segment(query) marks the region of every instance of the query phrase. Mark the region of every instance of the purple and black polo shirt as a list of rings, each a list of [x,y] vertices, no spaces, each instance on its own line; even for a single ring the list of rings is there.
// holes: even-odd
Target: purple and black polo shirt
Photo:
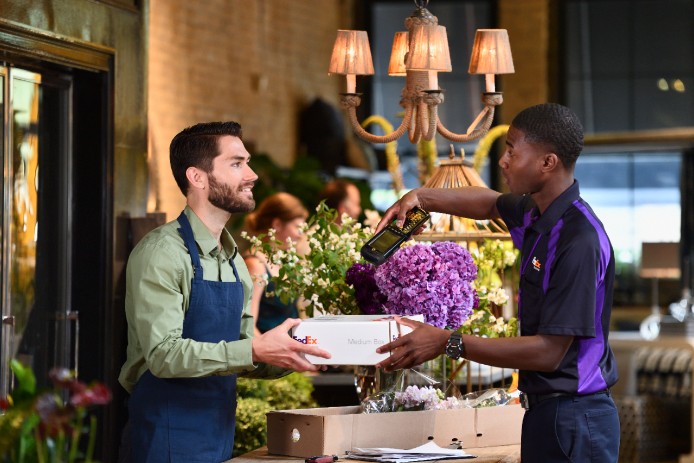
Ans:
[[[580,196],[577,181],[550,204],[541,216],[530,195],[502,194],[497,201],[497,208],[510,231],[513,242],[521,251],[518,311],[522,337],[541,334],[574,336],[574,340],[558,369],[553,372],[521,370],[519,376],[519,389],[527,394],[542,394],[561,392],[583,395],[605,390],[615,384],[618,378],[616,363],[608,339],[612,302],[614,274],[614,254],[608,237],[601,223],[587,203]]]

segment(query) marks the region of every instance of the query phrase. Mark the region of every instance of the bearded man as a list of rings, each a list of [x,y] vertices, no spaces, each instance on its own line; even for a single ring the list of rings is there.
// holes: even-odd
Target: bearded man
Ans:
[[[243,145],[241,126],[235,122],[209,122],[186,128],[174,137],[170,146],[170,159],[173,175],[188,203],[178,218],[148,233],[132,251],[127,265],[125,307],[128,325],[127,359],[120,373],[119,382],[131,394],[128,400],[129,420],[123,433],[120,460],[137,463],[168,462],[222,462],[231,458],[234,440],[237,375],[256,377],[280,377],[292,371],[315,371],[320,368],[306,361],[303,353],[329,358],[329,354],[319,348],[298,343],[288,335],[289,330],[301,322],[290,318],[274,329],[255,337],[250,305],[253,283],[235,242],[225,226],[232,214],[250,212],[255,206],[252,189],[258,177],[249,165],[250,155]]]

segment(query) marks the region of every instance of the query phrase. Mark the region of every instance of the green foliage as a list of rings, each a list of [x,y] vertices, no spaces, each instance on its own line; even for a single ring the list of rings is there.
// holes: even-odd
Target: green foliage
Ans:
[[[302,157],[298,157],[293,166],[286,174],[284,181],[284,190],[293,194],[300,199],[310,212],[316,206],[318,194],[324,186],[324,181],[318,173],[321,167],[319,162],[316,158]]]
[[[306,313],[310,318],[316,308],[328,313],[357,314],[361,312],[354,296],[354,288],[345,282],[347,270],[355,263],[361,261],[360,248],[372,235],[372,231],[351,218],[345,218],[340,225],[335,223],[337,211],[327,207],[322,201],[315,212],[308,220],[303,230],[308,239],[308,252],[300,255],[293,245],[288,249],[282,249],[282,243],[276,240],[272,230],[266,235],[252,236],[242,233],[242,237],[248,239],[254,248],[265,255],[268,262],[279,266],[279,275],[273,278],[276,284],[275,294],[284,302],[303,298],[306,303]]]
[[[312,396],[313,386],[309,377],[299,373],[293,373],[280,379],[270,380],[239,378],[237,384],[237,395],[236,430],[234,448],[234,456],[238,456],[263,446],[267,445],[267,427],[266,414],[273,410],[284,410],[317,407],[316,403]]]
[[[12,395],[3,401],[2,407],[4,411],[0,419],[0,457],[2,462],[25,461],[28,454],[35,456],[35,446],[33,442],[33,431],[37,424],[34,411],[34,402],[36,394],[36,379],[31,369],[23,366],[20,362],[13,359],[10,366],[16,378],[17,386]]]
[[[274,409],[266,401],[256,398],[239,398],[236,411],[236,426],[233,456],[235,457],[267,445],[267,431],[266,414]]]
[[[493,240],[488,239],[475,249],[471,249],[471,254],[478,268],[478,276],[474,283],[479,299],[478,309],[465,321],[460,330],[462,333],[487,337],[509,337],[518,335],[518,320],[514,316],[505,321],[500,315],[500,308],[508,302],[509,297],[504,286],[506,274],[516,266],[519,253],[509,241]]]
[[[321,167],[318,159],[306,157],[298,157],[290,169],[280,168],[268,154],[254,154],[251,161],[251,166],[259,177],[253,189],[255,200],[259,202],[272,194],[282,191],[290,192],[299,198],[308,209],[312,209],[315,204],[316,197],[325,184],[319,173]]]

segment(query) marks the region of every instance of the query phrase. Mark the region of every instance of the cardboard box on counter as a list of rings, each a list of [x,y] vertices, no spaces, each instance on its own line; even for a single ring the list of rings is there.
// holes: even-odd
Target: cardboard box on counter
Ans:
[[[306,355],[307,360],[314,364],[341,365],[373,365],[388,357],[390,353],[376,354],[376,348],[398,338],[400,336],[411,332],[410,328],[396,323],[392,316],[384,315],[332,315],[303,319],[301,324],[293,328],[291,334],[293,338],[300,342],[317,346],[331,353],[332,357],[328,359]],[[402,317],[422,322],[425,318],[421,315]]]
[[[524,410],[518,405],[492,407],[366,414],[360,413],[360,406],[320,408],[298,410],[274,411],[267,414],[268,436],[268,453],[305,458],[316,455],[333,454],[342,455],[356,447],[366,447],[413,448],[432,440],[441,447],[447,446],[455,439],[462,442],[463,448],[484,447],[519,444]]]

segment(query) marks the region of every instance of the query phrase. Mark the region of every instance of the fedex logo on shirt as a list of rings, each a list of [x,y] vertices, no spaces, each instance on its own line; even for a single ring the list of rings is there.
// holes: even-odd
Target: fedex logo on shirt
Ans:
[[[293,339],[304,344],[311,345],[318,345],[318,339],[308,335],[303,338],[299,338],[293,335]]]
[[[540,271],[542,265],[540,261],[534,256],[532,259],[533,270]]]

